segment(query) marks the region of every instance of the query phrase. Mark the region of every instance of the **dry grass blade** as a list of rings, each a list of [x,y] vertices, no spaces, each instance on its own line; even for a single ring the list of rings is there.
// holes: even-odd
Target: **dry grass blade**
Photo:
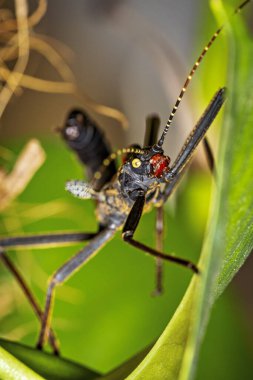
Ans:
[[[14,199],[23,191],[34,175],[39,168],[43,163],[45,159],[45,155],[43,150],[37,140],[33,139],[27,144],[19,156],[11,173],[7,174],[0,172],[0,211],[6,208],[11,202]]]

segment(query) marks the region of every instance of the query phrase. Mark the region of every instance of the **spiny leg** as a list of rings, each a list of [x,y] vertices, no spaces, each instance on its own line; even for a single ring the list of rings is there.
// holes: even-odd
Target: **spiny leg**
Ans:
[[[36,315],[38,316],[39,320],[42,320],[43,313],[36,299],[29,288],[23,277],[16,267],[4,252],[4,251],[0,250],[0,258],[6,267],[11,273],[16,280],[25,295],[33,309]],[[55,355],[59,355],[59,344],[57,340],[56,336],[52,330],[53,329],[50,329],[49,334],[49,342],[52,348]]]
[[[138,195],[134,204],[129,214],[124,226],[122,236],[125,241],[130,244],[139,249],[148,253],[153,256],[169,261],[173,262],[186,267],[190,269],[195,273],[200,273],[196,265],[190,261],[160,252],[144,244],[133,239],[134,234],[139,222],[145,203],[145,195],[143,190],[139,190],[139,195]]]
[[[164,227],[164,210],[163,206],[161,206],[156,209],[156,250],[162,252],[163,250]],[[161,295],[163,291],[163,274],[164,270],[163,261],[161,258],[157,257],[156,260],[156,282],[155,289],[153,293],[154,296]]]
[[[56,271],[50,280],[47,292],[45,306],[42,320],[41,329],[37,345],[37,349],[42,349],[47,339],[48,339],[51,321],[51,317],[53,309],[53,299],[56,287],[61,284],[68,280],[71,275],[82,267],[87,261],[91,259],[106,242],[112,238],[116,231],[114,228],[108,227],[98,233],[88,244],[85,248],[81,249],[76,255],[71,258]]]

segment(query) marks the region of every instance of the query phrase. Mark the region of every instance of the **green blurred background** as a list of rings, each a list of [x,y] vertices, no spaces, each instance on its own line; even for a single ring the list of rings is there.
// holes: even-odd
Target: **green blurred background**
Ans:
[[[143,137],[145,115],[156,110],[166,120],[169,104],[175,100],[178,94],[177,82],[182,83],[189,68],[216,26],[207,2],[195,2],[180,1],[178,7],[165,1],[136,3],[129,1],[110,1],[108,6],[102,8],[98,2],[80,1],[72,10],[67,3],[57,1],[50,5],[47,14],[38,31],[62,40],[64,31],[61,25],[65,25],[66,42],[77,55],[72,64],[81,86],[97,100],[123,109],[130,121],[130,133],[123,132],[115,122],[98,117],[114,147],[122,147],[131,142],[141,142]],[[53,324],[61,343],[63,356],[105,373],[118,365],[156,340],[172,316],[188,285],[191,275],[186,269],[167,264],[165,268],[164,295],[156,298],[151,296],[154,286],[154,259],[126,245],[119,234],[90,262],[63,286],[57,289]],[[27,91],[11,102],[3,117],[1,127],[1,144],[11,151],[0,160],[7,170],[13,166],[17,154],[28,139],[35,136],[39,138],[47,155],[47,160],[23,193],[1,216],[0,224],[1,234],[14,234],[65,230],[89,231],[97,229],[92,202],[76,200],[64,192],[65,180],[83,177],[83,169],[52,130],[52,126],[61,125],[68,109],[77,103],[69,96],[54,96]],[[252,261],[248,260],[245,266],[215,306],[200,355],[197,379],[250,379],[253,375],[253,338],[252,321],[253,311],[251,274]],[[165,250],[197,262],[207,221],[212,180],[203,163],[204,159],[200,154],[193,164],[190,171],[166,207],[166,235]],[[168,145],[174,157],[193,122],[204,108],[218,87],[224,84],[226,72],[225,43],[222,37],[212,49],[194,81],[177,120],[177,130],[174,136],[170,135]],[[0,288],[0,330],[1,336],[33,345],[37,339],[39,324],[18,287],[6,270],[1,267]],[[38,250],[27,250],[10,253],[42,304],[49,275],[68,258],[78,250],[80,246]],[[166,62],[176,80],[171,80],[171,86],[163,83],[164,76],[157,62],[147,60],[156,40],[161,41],[161,47],[177,54],[181,65],[174,69]],[[148,21],[150,40],[136,34],[134,39],[132,24],[119,29],[119,22],[123,10],[125,14],[137,15]],[[143,217],[137,232],[138,239],[153,246],[155,239],[155,213],[151,212]],[[38,57],[32,56],[29,70],[37,75],[53,75],[45,62],[40,62]],[[164,47],[164,38],[168,34],[171,38],[170,45]],[[176,20],[177,15],[186,20],[185,25]],[[212,143],[216,147],[216,133],[212,132]],[[114,74],[106,69],[116,63]],[[171,21],[171,30],[167,30],[166,19]],[[74,44],[69,40],[71,36],[80,40]],[[66,18],[73,21],[71,25],[66,25]],[[134,82],[133,87],[127,85],[127,80]],[[131,71],[125,62],[128,57]],[[245,12],[250,20],[252,12]],[[89,61],[93,68],[94,72],[90,71]],[[59,26],[55,25],[56,15]],[[98,64],[102,60],[105,67]],[[84,17],[87,23],[81,24]],[[74,18],[80,12],[79,19]]]

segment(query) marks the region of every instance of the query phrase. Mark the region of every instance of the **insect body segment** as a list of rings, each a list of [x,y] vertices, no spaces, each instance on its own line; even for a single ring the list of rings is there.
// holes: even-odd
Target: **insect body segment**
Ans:
[[[154,177],[151,163],[149,157],[145,154],[141,154],[135,155],[128,159],[122,166],[119,171],[118,179],[120,186],[120,190],[124,197],[127,199],[135,200],[139,190],[142,189],[145,193],[149,193],[151,191],[157,186],[158,182],[156,178]]]
[[[94,174],[99,170],[104,160],[106,160],[111,153],[111,149],[109,144],[106,140],[103,133],[97,125],[87,114],[80,110],[74,110],[69,113],[64,127],[60,129],[61,134],[63,138],[67,143],[67,144],[77,155],[81,162],[85,165],[89,181],[93,178]],[[102,188],[104,184],[111,180],[111,179],[116,173],[116,166],[114,160],[112,160],[103,172],[103,174],[96,183],[96,189],[98,190]]]

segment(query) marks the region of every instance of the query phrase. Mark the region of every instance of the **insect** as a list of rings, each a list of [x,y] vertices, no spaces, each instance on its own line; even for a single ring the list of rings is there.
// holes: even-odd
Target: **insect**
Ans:
[[[199,273],[198,267],[189,260],[173,256],[162,252],[163,206],[174,190],[186,169],[195,150],[200,142],[204,141],[209,164],[213,168],[213,158],[205,134],[226,100],[226,89],[222,88],[218,90],[190,134],[174,162],[171,163],[170,157],[164,154],[163,145],[175,114],[194,74],[205,55],[222,30],[223,25],[213,35],[201,53],[190,72],[177,99],[166,124],[159,138],[157,138],[159,123],[156,117],[149,118],[144,146],[133,146],[119,150],[113,154],[99,127],[83,112],[78,110],[70,112],[65,127],[59,131],[67,143],[77,154],[82,163],[87,166],[89,183],[82,181],[68,181],[65,188],[73,195],[81,199],[93,199],[96,203],[96,216],[98,223],[97,231],[92,233],[57,233],[53,234],[0,238],[0,255],[3,262],[15,276],[41,321],[41,328],[37,346],[41,350],[48,339],[56,355],[59,351],[55,334],[51,327],[51,318],[53,307],[53,297],[57,286],[65,282],[103,247],[115,234],[117,230],[122,230],[122,237],[125,242],[157,258],[157,292],[162,291],[162,261],[169,261],[188,268],[195,274]],[[24,281],[6,254],[8,248],[40,246],[52,244],[74,243],[88,241],[87,245],[65,263],[54,273],[49,282],[44,309],[42,310]],[[134,235],[143,213],[153,207],[157,209],[157,232],[158,240],[157,249],[152,248],[135,239]],[[118,155],[123,155],[123,164],[117,171],[115,161]],[[246,0],[236,9],[235,13],[239,12],[250,0]]]

